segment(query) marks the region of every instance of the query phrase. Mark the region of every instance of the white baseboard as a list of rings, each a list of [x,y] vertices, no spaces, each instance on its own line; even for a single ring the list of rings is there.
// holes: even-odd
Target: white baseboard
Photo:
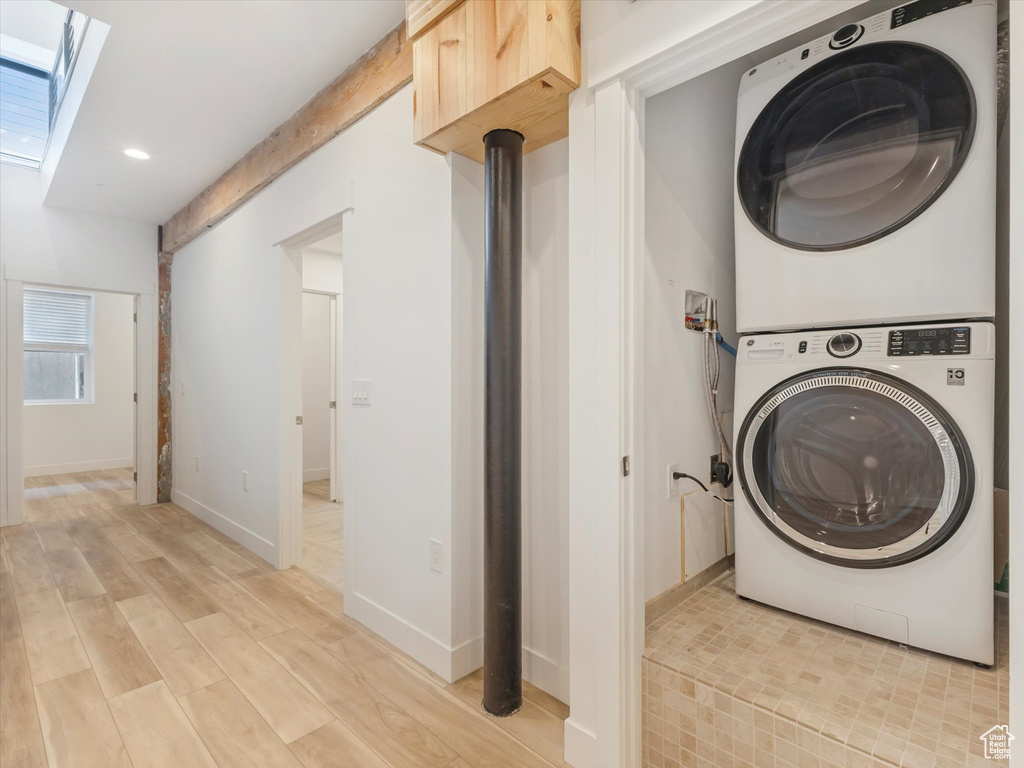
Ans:
[[[458,680],[483,666],[483,636],[478,637],[465,642],[453,649],[451,663],[453,680]]]
[[[242,545],[269,563],[274,564],[278,562],[278,549],[276,545],[206,506],[176,489],[171,489],[171,501],[176,504]]]
[[[321,469],[311,469],[303,471],[303,482],[307,482],[326,479],[330,478],[330,468],[323,468]]]
[[[596,735],[590,730],[575,722],[571,715],[565,720],[564,731],[564,761],[574,768],[593,768],[599,765],[598,756],[598,747]]]
[[[57,474],[68,474],[110,469],[129,468],[134,466],[133,457],[117,459],[107,459],[48,465],[41,465],[24,468],[24,477],[33,477]]]
[[[568,703],[569,685],[569,677],[568,670],[541,654],[524,645],[522,660],[523,678],[538,688],[564,703]],[[457,680],[479,669],[483,664],[483,638],[480,636],[453,649],[451,655],[451,667],[453,679]]]
[[[358,621],[440,676],[447,682],[453,682],[452,669],[453,650],[440,641],[430,636],[374,602],[350,590],[345,591],[345,613]]]
[[[529,648],[523,647],[523,677],[532,684],[565,704],[569,704],[569,671],[552,660]]]

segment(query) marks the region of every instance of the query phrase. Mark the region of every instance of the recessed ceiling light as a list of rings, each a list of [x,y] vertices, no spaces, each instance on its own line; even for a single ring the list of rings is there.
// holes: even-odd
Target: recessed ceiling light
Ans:
[[[133,149],[129,148],[124,150],[124,154],[131,158],[141,160],[146,160],[150,159],[150,155],[144,151],[137,149]]]

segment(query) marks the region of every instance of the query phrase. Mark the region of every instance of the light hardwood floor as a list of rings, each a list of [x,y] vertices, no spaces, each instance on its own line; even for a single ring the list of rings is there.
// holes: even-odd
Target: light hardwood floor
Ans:
[[[321,498],[310,505],[316,509],[326,503],[337,520],[338,563],[322,572],[280,571],[174,504],[142,508],[132,504],[131,476],[121,470],[29,479],[26,483],[26,523],[0,529],[0,760],[3,768],[214,766],[221,768],[431,767],[436,768],[549,768],[562,765],[562,736],[567,707],[526,683],[523,711],[509,719],[490,719],[480,711],[482,677],[477,673],[450,685],[344,614],[342,594],[319,583],[335,571],[340,585],[340,508]],[[313,523],[322,532],[329,530],[326,513]]]
[[[330,481],[325,479],[303,483],[303,557],[300,567],[338,590],[343,592],[342,543],[342,504],[329,501]]]

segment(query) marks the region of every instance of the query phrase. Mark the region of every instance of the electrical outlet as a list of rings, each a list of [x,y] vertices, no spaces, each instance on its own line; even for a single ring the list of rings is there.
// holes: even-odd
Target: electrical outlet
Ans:
[[[721,484],[723,488],[728,488],[732,483],[733,478],[731,468],[728,464],[724,462],[720,454],[711,455],[710,462],[710,480],[711,484]]]
[[[674,473],[679,471],[679,464],[669,464],[667,468],[667,494],[666,498],[670,500],[680,495],[678,483],[679,481],[673,477]]]
[[[248,491],[248,472],[243,470],[242,475],[242,487],[243,491]]]
[[[430,547],[430,568],[439,573],[443,573],[443,548],[441,542],[437,540],[432,539],[429,541]]]
[[[195,456],[195,471],[198,472],[200,471],[200,460],[198,456]]]

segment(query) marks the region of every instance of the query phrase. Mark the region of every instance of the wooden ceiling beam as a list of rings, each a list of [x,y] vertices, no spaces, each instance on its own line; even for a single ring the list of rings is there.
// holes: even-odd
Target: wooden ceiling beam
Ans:
[[[407,38],[404,20],[339,77],[322,90],[265,139],[253,148],[220,177],[168,220],[163,227],[163,252],[172,253],[224,219],[289,169],[367,114],[412,80],[412,45]]]

